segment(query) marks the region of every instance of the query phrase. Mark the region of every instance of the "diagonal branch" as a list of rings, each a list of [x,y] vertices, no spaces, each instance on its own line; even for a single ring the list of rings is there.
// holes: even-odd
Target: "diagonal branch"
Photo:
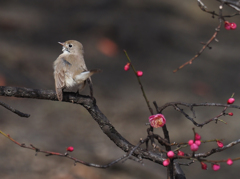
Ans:
[[[208,152],[195,154],[195,156],[196,158],[203,157],[205,158],[215,153],[220,152],[221,152],[236,145],[240,143],[240,139],[235,140],[237,141],[233,141],[226,145],[221,148],[215,148]]]
[[[192,64],[193,61],[200,56],[207,47],[209,47],[210,43],[214,40],[216,39],[216,37],[220,30],[221,24],[221,22],[220,22],[214,33],[210,39],[205,43],[200,51],[192,58],[188,61],[183,64],[173,71],[174,73],[176,72],[185,66],[188,65]]]
[[[162,165],[162,162],[166,159],[164,158],[163,158],[161,153],[159,153],[152,151],[147,151],[139,147],[135,150],[133,150],[135,146],[128,141],[123,137],[121,135],[114,127],[107,118],[100,110],[96,104],[96,100],[95,99],[88,96],[80,95],[76,95],[76,93],[64,93],[63,100],[63,102],[66,102],[78,104],[83,106],[90,114],[93,118],[98,124],[102,131],[120,148],[124,151],[127,152],[133,151],[132,155],[136,157],[141,157],[141,158],[149,160]],[[0,96],[12,97],[25,98],[38,99],[58,101],[56,95],[55,91],[51,90],[46,90],[26,88],[15,87],[5,86],[0,86]]]
[[[20,110],[15,109],[12,107],[0,101],[0,105],[4,107],[10,111],[16,114],[21,117],[26,117],[26,118],[30,117],[30,115],[19,111]]]

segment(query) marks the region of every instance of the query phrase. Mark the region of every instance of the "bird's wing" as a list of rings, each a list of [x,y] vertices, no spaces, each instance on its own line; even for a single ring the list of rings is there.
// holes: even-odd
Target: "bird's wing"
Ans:
[[[69,62],[64,59],[64,57],[60,58],[62,59],[57,59],[55,64],[54,62],[54,74],[55,84],[55,88],[57,95],[58,100],[61,101],[62,101],[63,97],[63,93],[62,91],[66,84],[65,81],[66,64],[67,65],[72,65]]]

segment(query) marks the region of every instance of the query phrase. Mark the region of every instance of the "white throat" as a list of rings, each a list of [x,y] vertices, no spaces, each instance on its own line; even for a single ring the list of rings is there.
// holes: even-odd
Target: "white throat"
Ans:
[[[69,54],[70,52],[64,47],[62,48],[63,54]]]
[[[70,54],[70,52],[66,50],[63,50],[63,54]]]

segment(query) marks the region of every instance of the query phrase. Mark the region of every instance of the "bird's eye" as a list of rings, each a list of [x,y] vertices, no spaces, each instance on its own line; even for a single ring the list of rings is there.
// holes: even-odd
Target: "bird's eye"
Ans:
[[[72,45],[71,44],[68,45],[71,49]]]

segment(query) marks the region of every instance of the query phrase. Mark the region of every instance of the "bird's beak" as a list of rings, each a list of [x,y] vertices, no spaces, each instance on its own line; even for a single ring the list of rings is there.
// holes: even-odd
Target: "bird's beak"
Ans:
[[[61,45],[64,46],[66,44],[63,42],[57,42]]]

